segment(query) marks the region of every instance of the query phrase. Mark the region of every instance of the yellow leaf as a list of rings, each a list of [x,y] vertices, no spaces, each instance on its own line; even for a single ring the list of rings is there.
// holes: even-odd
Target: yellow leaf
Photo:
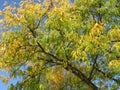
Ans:
[[[8,78],[4,76],[1,76],[0,79],[4,82],[2,83],[7,84],[8,82]]]
[[[109,68],[114,67],[118,67],[116,66],[120,65],[120,60],[113,60],[109,62],[108,66]]]

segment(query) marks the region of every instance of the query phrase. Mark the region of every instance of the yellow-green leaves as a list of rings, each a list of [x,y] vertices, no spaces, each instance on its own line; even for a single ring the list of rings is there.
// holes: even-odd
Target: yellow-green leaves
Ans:
[[[115,39],[116,41],[120,39],[120,29],[112,29],[109,34],[112,41],[113,40],[114,41]]]
[[[2,80],[4,84],[7,84],[8,82],[8,78],[4,76],[0,76],[0,80]]]
[[[120,71],[120,60],[113,60],[109,62],[108,66],[111,72],[115,72],[119,73]]]
[[[112,47],[113,48],[111,48],[114,54],[115,55],[119,57],[120,53],[120,42],[116,42]]]
[[[76,60],[80,60],[84,61],[88,60],[88,58],[86,52],[79,50],[75,50],[77,51],[74,51],[71,53],[72,57]]]
[[[6,6],[4,10],[1,11],[1,15],[5,16],[4,17],[4,19],[2,21],[3,23],[6,23],[6,25],[4,24],[4,29],[7,30],[8,30],[8,28],[18,27],[18,26],[22,25],[26,25],[26,24],[30,25],[31,28],[31,24],[32,24],[36,25],[36,21],[39,20],[41,20],[45,13],[46,13],[47,9],[43,8],[47,6],[43,6],[42,4],[34,3],[36,2],[32,3],[28,2],[24,1],[26,2],[21,1],[20,6],[18,9],[16,6],[9,6],[11,5]]]
[[[92,29],[90,33],[92,36],[98,36],[102,34],[103,32],[104,34],[104,28],[102,24],[96,23],[95,24]]]
[[[51,80],[55,82],[57,84],[62,83],[64,79],[63,73],[63,69],[60,67],[56,67],[58,68],[52,69],[47,73],[46,78]]]
[[[33,90],[36,86],[36,90],[42,89],[49,90],[60,90],[58,89],[66,90],[70,87],[71,90],[75,89],[76,90],[83,89],[82,87],[85,86],[84,88],[86,90],[86,84],[94,90],[97,90],[95,86],[99,85],[95,83],[98,78],[106,83],[107,83],[106,78],[110,80],[115,80],[113,75],[115,75],[118,70],[119,66],[120,48],[120,37],[119,20],[117,15],[119,10],[117,3],[116,2],[120,1],[102,0],[76,0],[75,3],[71,3],[70,0],[42,0],[38,1],[34,0],[22,0],[18,6],[6,5],[4,9],[0,11],[0,15],[3,16],[0,21],[1,36],[0,45],[0,69],[7,70],[10,74],[10,78],[14,77],[19,76],[23,77],[23,80],[19,83],[17,83],[17,86],[23,89],[28,90]],[[7,81],[7,79],[3,77],[5,84]],[[112,75],[107,76],[110,71]],[[111,1],[114,4],[110,4]],[[112,14],[112,9],[114,10]],[[101,86],[104,87],[104,84]]]

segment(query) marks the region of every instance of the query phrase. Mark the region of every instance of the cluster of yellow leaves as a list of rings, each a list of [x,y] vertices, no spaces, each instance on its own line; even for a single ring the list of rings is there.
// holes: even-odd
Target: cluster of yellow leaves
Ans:
[[[96,23],[92,26],[94,27],[89,31],[90,32],[84,35],[85,34],[83,34],[76,39],[78,43],[77,45],[76,43],[76,46],[77,50],[72,51],[71,55],[73,55],[71,56],[78,60],[81,60],[82,57],[82,60],[86,60],[87,62],[88,58],[88,53],[95,55],[102,52],[102,53],[106,53],[106,51],[108,48],[110,44],[109,41],[110,43],[109,39],[110,40],[108,36],[106,34],[105,29],[102,23]]]
[[[70,41],[74,41],[78,42],[80,39],[79,34],[78,36],[78,32],[77,34],[76,32],[72,30],[71,33],[70,31],[68,35],[67,33],[68,38]]]
[[[24,1],[21,1],[20,6],[18,9],[16,6],[9,6],[11,5],[6,6],[4,10],[0,12],[0,15],[4,15],[4,20],[0,21],[3,23],[6,23],[6,25],[4,25],[4,29],[7,29],[9,25],[10,27],[15,26],[13,27],[17,26],[16,27],[22,24],[31,23],[35,22],[35,20],[40,20],[45,12],[46,12],[47,9],[42,7],[44,6],[43,5],[38,3],[34,3],[36,2],[32,3]],[[44,7],[46,7],[45,5]]]
[[[71,52],[72,57],[76,59],[77,60],[81,60],[79,59],[86,60],[88,59],[87,56],[86,52],[82,51],[81,52],[78,48],[78,50],[74,51]]]
[[[36,63],[35,63],[31,61],[27,61],[25,64],[29,66],[30,66],[30,70],[27,70],[26,73],[28,75],[34,75],[35,73],[39,73],[40,69],[40,68],[44,67],[45,63],[45,61],[41,61],[43,60],[37,62],[36,60]],[[44,73],[44,69],[43,71],[40,72]]]
[[[120,38],[120,29],[116,28],[118,29],[112,29],[109,33],[109,37],[110,35],[111,40],[119,40]]]
[[[90,34],[93,36],[96,36],[101,34],[102,32],[103,34],[104,29],[102,23],[100,24],[101,23],[96,23],[91,30]]]
[[[63,73],[63,69],[60,67],[56,67],[58,68],[54,68],[49,71],[46,75],[46,77],[48,80],[52,80],[53,81],[57,84],[59,84],[63,82],[64,78]]]
[[[4,61],[0,61],[0,69],[3,70],[4,70],[6,65],[5,65]]]
[[[8,82],[8,78],[4,76],[0,76],[0,80],[2,80],[4,84],[7,84]]]
[[[0,43],[1,44],[0,47],[1,47],[0,50],[0,56],[2,56],[4,54],[6,47],[3,43]]]
[[[46,9],[41,8],[43,7],[42,4],[38,4],[36,3],[34,4],[26,3],[25,6],[24,10],[23,8],[19,9],[18,8],[19,13],[23,13],[23,10],[24,12],[25,10],[24,15],[25,13],[29,15],[29,18],[40,19],[41,19],[41,17],[46,10]]]
[[[10,57],[13,57],[13,59],[16,52],[17,48],[19,48],[21,43],[19,40],[14,40],[13,42],[9,44],[6,50],[8,55],[10,55]]]
[[[118,53],[120,50],[120,42],[118,42],[114,44],[112,48],[114,50],[115,49]]]
[[[4,21],[8,23],[6,24],[9,24],[12,28],[13,24],[14,26],[18,26],[19,24],[19,19],[17,15],[15,13],[14,15],[9,11],[5,11],[4,14],[4,19],[3,23]],[[7,25],[4,27],[7,28]]]
[[[66,12],[66,8],[70,5],[66,6],[66,1],[62,2],[64,1],[60,1],[60,3],[64,3],[61,5],[63,6],[55,5],[51,12],[48,13],[49,19],[50,20],[47,20],[47,23],[50,24],[52,24],[54,20],[56,24],[55,23],[56,27],[58,27],[60,22],[63,23],[69,20],[70,18],[68,17],[70,17],[69,13]],[[57,17],[56,18],[56,16],[57,16]],[[58,21],[55,21],[56,20]]]
[[[120,60],[113,60],[109,62],[108,67],[111,68],[115,68],[120,67]]]
[[[42,10],[42,5],[41,4],[37,4],[37,3],[31,4],[27,2],[27,3],[24,3],[25,4],[21,3],[21,5],[20,5],[21,7],[17,9],[17,14],[19,16],[19,20],[21,23],[25,23],[26,19],[25,15],[29,15],[29,18],[40,19],[43,13],[46,12]],[[25,7],[23,8],[23,7]],[[42,10],[42,11],[41,10]]]
[[[2,46],[1,47],[1,55],[3,52],[3,58],[1,58],[1,61],[3,65],[5,64],[4,68],[5,66],[5,70],[6,68],[10,73],[11,71],[11,67],[14,66],[18,65],[19,64],[24,62],[25,58],[24,59],[25,54],[25,50],[23,46],[23,44],[27,43],[22,41],[24,40],[21,38],[11,31],[12,32],[7,31],[3,33],[2,32],[2,37],[3,37],[5,41],[3,42],[8,42],[3,44],[6,44]],[[6,43],[10,43],[8,44]],[[5,62],[2,62],[3,61]]]

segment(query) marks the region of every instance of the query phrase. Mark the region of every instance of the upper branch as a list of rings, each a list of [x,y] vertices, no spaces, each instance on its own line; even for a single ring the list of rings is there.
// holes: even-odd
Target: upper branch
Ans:
[[[110,79],[115,81],[116,83],[120,84],[120,82],[116,79],[112,77],[111,77],[109,73],[104,72],[101,70],[97,68],[94,68],[104,76]]]
[[[89,76],[89,80],[91,80],[94,75],[93,75],[95,68],[97,61],[98,55],[97,55],[94,60],[94,62],[92,68],[92,69]]]

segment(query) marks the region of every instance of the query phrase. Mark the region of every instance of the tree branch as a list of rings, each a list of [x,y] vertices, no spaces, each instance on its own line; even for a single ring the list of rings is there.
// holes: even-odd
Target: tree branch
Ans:
[[[83,73],[76,68],[72,66],[72,65],[67,63],[66,67],[65,68],[66,70],[71,71],[73,72],[71,73],[73,73],[77,76],[84,82],[94,90],[98,90],[98,87],[96,86],[90,81],[89,80]],[[46,51],[45,50],[40,43],[41,42],[36,41],[38,42],[36,42],[39,48],[41,49],[42,53],[43,53],[51,57],[57,61],[56,64],[59,62],[62,62],[58,64],[61,64],[61,66],[64,60],[59,58],[53,54]],[[38,28],[38,24],[37,27],[33,28],[31,28],[28,26],[27,26],[30,31],[32,34],[35,39],[37,37],[35,32],[35,28],[36,30]],[[51,0],[50,0],[51,2],[53,1]],[[52,6],[48,7],[51,8],[51,7]],[[45,12],[44,16],[46,14]],[[51,5],[52,5],[52,4],[51,3]],[[49,10],[49,9],[48,8],[48,10]]]
[[[81,71],[74,67],[70,64],[67,64],[66,68],[64,68],[68,71],[72,71],[72,73],[76,75],[78,77],[89,86],[90,86],[92,90],[98,90],[98,87],[91,82]]]
[[[102,15],[100,11],[98,13],[98,22],[102,22]],[[99,4],[99,9],[100,9],[102,5],[101,0]]]
[[[96,67],[94,68],[104,76],[110,79],[115,81],[116,83],[120,84],[118,80],[113,78],[114,77],[111,77],[109,73],[104,72]]]
[[[97,61],[98,55],[97,55],[94,60],[94,61],[91,72],[90,71],[89,80],[91,80],[92,79],[94,75],[93,75],[95,68]]]
[[[120,40],[112,40],[111,42],[115,43],[116,42],[120,42]]]
[[[83,73],[74,67],[70,64],[67,64],[66,68],[65,69],[69,71],[71,70],[72,72],[73,73],[77,76],[84,82],[88,85],[94,90],[98,90],[98,87],[97,87],[90,81],[89,80]],[[63,59],[61,59],[54,55],[50,53],[45,51],[41,44],[38,42],[37,41],[38,46],[39,46],[43,53],[49,56],[50,56],[56,60],[60,62],[63,62]],[[33,32],[34,32],[34,31],[33,30]],[[34,36],[34,33],[33,34]]]

